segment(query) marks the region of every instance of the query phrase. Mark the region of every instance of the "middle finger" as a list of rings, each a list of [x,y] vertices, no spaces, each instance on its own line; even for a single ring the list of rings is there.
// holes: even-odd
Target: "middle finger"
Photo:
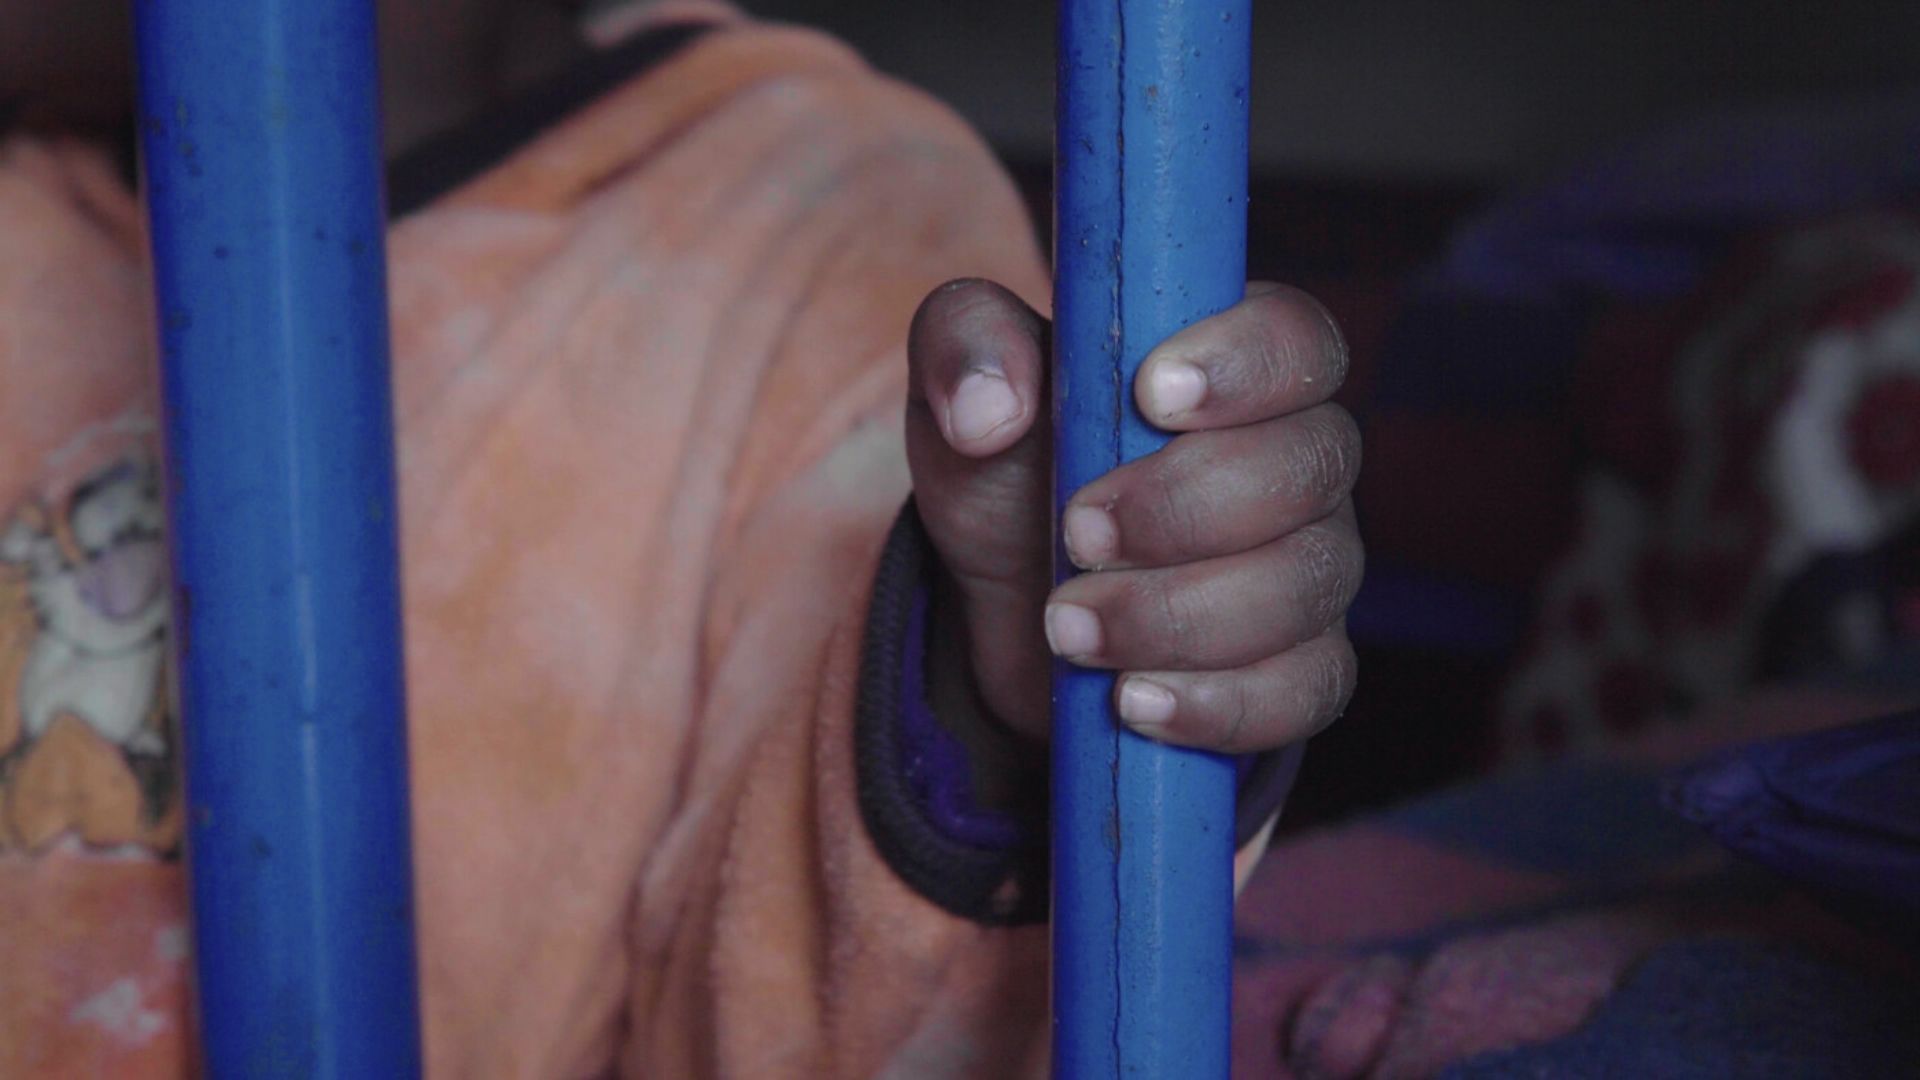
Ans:
[[[1076,493],[1063,514],[1066,549],[1075,564],[1085,570],[1174,565],[1247,551],[1329,514],[1350,495],[1362,456],[1358,428],[1343,408],[1328,403],[1294,415],[1231,430],[1187,433],[1156,453],[1117,468]]]
[[[1085,667],[1176,670],[1211,670],[1242,666],[1315,637],[1342,615],[1359,586],[1364,559],[1349,501],[1334,514],[1251,551],[1170,568],[1108,571],[1082,574],[1060,585],[1049,599],[1045,615],[1047,637],[1055,654]]]

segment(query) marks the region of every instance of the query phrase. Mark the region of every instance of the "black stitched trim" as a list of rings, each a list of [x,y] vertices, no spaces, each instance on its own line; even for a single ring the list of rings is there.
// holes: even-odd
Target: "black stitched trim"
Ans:
[[[931,553],[917,515],[910,501],[891,530],[877,570],[865,635],[854,734],[859,805],[865,825],[880,854],[897,875],[923,897],[952,914],[985,925],[1019,925],[1045,921],[1048,892],[1044,829],[1034,843],[1012,848],[987,848],[960,843],[940,831],[908,786],[902,767],[900,686],[904,647],[917,593],[924,588]]]

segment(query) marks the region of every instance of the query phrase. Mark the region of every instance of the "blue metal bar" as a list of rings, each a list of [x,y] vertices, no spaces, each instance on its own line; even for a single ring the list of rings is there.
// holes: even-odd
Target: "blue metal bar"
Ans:
[[[181,712],[186,770],[197,998],[204,1062],[211,1076],[404,1077],[420,1072],[408,804],[373,0],[146,0],[135,4],[143,165],[162,365]]]
[[[1137,413],[1130,386],[1147,351],[1178,329],[1237,303],[1244,290],[1250,0],[1062,0],[1059,25],[1055,325],[1056,514],[1075,490],[1123,462],[1152,452],[1167,441]],[[1155,744],[1119,727],[1112,712],[1112,676],[1060,664],[1055,671],[1053,735],[1053,1056],[1055,1076],[1226,1078],[1229,1056],[1234,769],[1224,757]],[[1061,551],[1055,561],[1063,577],[1072,569]]]

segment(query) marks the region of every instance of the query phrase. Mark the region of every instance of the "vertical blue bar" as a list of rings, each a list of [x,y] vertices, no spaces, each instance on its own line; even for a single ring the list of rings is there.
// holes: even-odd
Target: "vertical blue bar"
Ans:
[[[176,606],[178,683],[186,768],[197,1000],[205,1066],[211,1076],[406,1077],[420,1072],[385,284],[382,175],[373,0],[144,0],[136,5],[143,163],[162,366]]]
[[[1178,329],[1236,303],[1244,293],[1250,0],[1061,0],[1059,30],[1055,330],[1056,512],[1077,489],[1123,462],[1155,451],[1168,440],[1138,414],[1130,386],[1147,351]],[[1055,669],[1053,733],[1053,1055],[1055,1076],[1225,1078],[1229,1063],[1234,769],[1226,758],[1152,743],[1118,727],[1111,707],[1113,677],[1061,664]],[[1063,552],[1055,556],[1062,577],[1072,572]]]

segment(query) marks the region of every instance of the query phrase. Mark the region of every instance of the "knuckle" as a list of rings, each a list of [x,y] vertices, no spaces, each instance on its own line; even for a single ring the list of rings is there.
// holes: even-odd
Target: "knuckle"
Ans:
[[[1273,289],[1259,294],[1246,301],[1246,309],[1252,317],[1250,321],[1261,338],[1274,341],[1280,341],[1299,335],[1299,310],[1303,301],[1309,305],[1318,305],[1309,295],[1292,286],[1280,285]]]
[[[1269,672],[1243,693],[1248,700],[1243,706],[1248,715],[1264,717],[1271,732],[1283,743],[1310,738],[1326,730],[1340,718],[1352,696],[1358,673],[1356,654],[1342,635],[1335,645],[1325,648],[1311,647],[1293,655],[1300,660]]]
[[[1324,326],[1326,337],[1326,378],[1330,381],[1329,392],[1343,385],[1349,373],[1351,361],[1350,350],[1339,322],[1325,305],[1316,298],[1308,297]]]
[[[1247,362],[1247,385],[1244,389],[1247,396],[1255,401],[1285,398],[1291,394],[1300,378],[1300,352],[1295,341],[1277,324],[1270,321],[1243,343],[1241,351]]]
[[[923,298],[909,323],[908,357],[910,369],[965,367],[967,339],[1003,313],[1019,321],[1027,317],[1018,298],[995,282],[980,277],[965,277],[948,281],[935,288]]]
[[[1321,406],[1332,476],[1331,490],[1343,496],[1351,491],[1359,475],[1363,459],[1363,442],[1358,424],[1348,410],[1337,404]]]
[[[1343,634],[1334,647],[1328,649],[1316,663],[1309,684],[1314,687],[1309,734],[1315,734],[1327,728],[1341,716],[1351,699],[1357,684],[1358,660],[1354,649]]]
[[[1144,507],[1151,536],[1159,537],[1166,546],[1177,552],[1192,552],[1205,547],[1219,525],[1213,500],[1208,497],[1210,475],[1214,466],[1198,442],[1176,448],[1182,452],[1157,455],[1163,458],[1150,472],[1148,482],[1151,492]]]
[[[1213,748],[1228,753],[1241,751],[1249,729],[1253,727],[1255,718],[1267,714],[1270,705],[1245,679],[1241,679],[1231,693],[1224,696],[1226,700],[1220,713],[1212,742]]]
[[[1348,495],[1357,479],[1360,453],[1360,438],[1357,426],[1348,413],[1337,405],[1322,405],[1301,417],[1302,429],[1283,466],[1296,497],[1331,503]]]
[[[1256,298],[1251,304],[1256,317],[1248,352],[1260,360],[1256,368],[1269,382],[1269,387],[1275,394],[1288,394],[1303,383],[1315,383],[1323,396],[1342,386],[1350,369],[1350,356],[1343,332],[1331,311],[1314,296],[1296,288],[1284,287]]]
[[[1195,677],[1188,685],[1186,699],[1192,704],[1190,725],[1185,734],[1187,743],[1196,747],[1224,752],[1234,752],[1250,741],[1250,732],[1259,726],[1260,719],[1271,711],[1271,703],[1264,700],[1261,690],[1242,674],[1215,672]]]
[[[1361,574],[1361,562],[1352,533],[1322,523],[1309,526],[1295,534],[1291,561],[1301,599],[1306,606],[1316,631],[1329,626],[1339,618],[1357,591]]]
[[[933,328],[937,320],[951,313],[967,293],[984,284],[979,278],[961,278],[948,281],[936,287],[923,298],[916,310],[910,324],[910,340]]]
[[[1143,643],[1149,643],[1153,652],[1173,665],[1187,665],[1202,653],[1209,633],[1209,614],[1198,590],[1183,588],[1173,582],[1144,577],[1134,586],[1128,605],[1136,614],[1136,627]]]
[[[1277,721],[1285,721],[1297,698],[1298,689],[1257,673],[1247,673],[1231,679],[1231,691],[1223,694],[1219,710],[1216,748],[1225,752],[1240,752],[1266,748],[1271,739],[1261,733],[1274,731]]]
[[[1234,753],[1253,749],[1252,733],[1271,720],[1280,710],[1275,688],[1255,679],[1241,678],[1226,699],[1219,718],[1215,748],[1223,752]]]

